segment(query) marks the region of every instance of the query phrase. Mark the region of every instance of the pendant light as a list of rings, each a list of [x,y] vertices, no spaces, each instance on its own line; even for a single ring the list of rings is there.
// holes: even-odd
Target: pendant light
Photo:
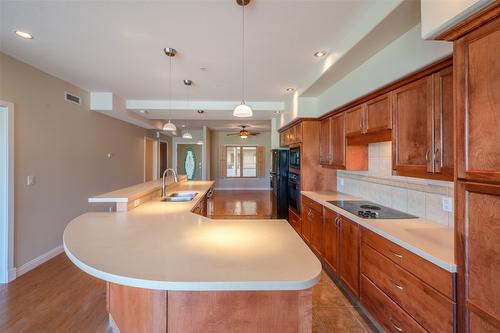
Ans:
[[[175,49],[171,48],[164,48],[165,55],[166,54],[169,58],[169,110],[171,114],[172,108],[172,58],[176,55],[177,51]],[[164,124],[163,129],[164,131],[175,132],[177,129],[175,125],[169,119],[167,123]]]
[[[242,86],[241,84],[242,90],[242,100],[241,104],[236,107],[233,111],[233,116],[238,117],[252,117],[253,113],[251,108],[245,102],[245,14],[244,10],[245,6],[249,4],[250,0],[237,0],[238,5],[242,6]]]
[[[192,135],[193,134],[189,133],[189,129],[185,129],[187,130],[182,134],[182,138],[185,139],[192,139]],[[190,85],[191,86],[193,82],[191,80],[187,79],[186,79],[183,81],[185,86],[189,89]],[[187,100],[190,107],[190,105],[189,90],[188,91],[187,96]]]

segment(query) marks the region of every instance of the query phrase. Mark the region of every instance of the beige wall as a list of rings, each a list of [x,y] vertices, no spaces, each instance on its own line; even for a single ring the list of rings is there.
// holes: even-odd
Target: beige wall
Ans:
[[[217,131],[213,131],[211,141],[211,156],[210,160],[211,179],[216,181],[216,188],[261,189],[266,189],[270,188],[270,177],[269,173],[271,160],[270,156],[271,144],[271,132],[264,132],[256,136],[251,136],[244,140],[240,139],[239,136],[227,136],[228,132]],[[228,144],[227,145],[233,144],[250,145],[264,146],[265,150],[265,176],[262,178],[253,178],[247,179],[239,178],[220,178],[219,166],[219,146]]]
[[[143,147],[146,130],[89,110],[89,93],[81,89],[5,55],[0,52],[0,99],[12,102],[15,106],[15,225],[14,264],[18,267],[62,244],[62,233],[68,222],[75,217],[89,210],[87,197],[137,183],[143,181]],[[65,90],[83,97],[83,104],[79,106],[63,100]],[[26,187],[26,178],[29,174],[36,177],[35,185]],[[105,156],[109,151],[115,156],[109,159]]]

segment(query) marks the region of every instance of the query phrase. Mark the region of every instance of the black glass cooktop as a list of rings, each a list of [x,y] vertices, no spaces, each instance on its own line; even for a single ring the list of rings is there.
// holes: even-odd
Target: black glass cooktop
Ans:
[[[328,202],[353,214],[359,216],[363,218],[374,219],[406,219],[417,218],[416,216],[401,212],[391,208],[387,207],[368,201],[342,200],[337,201],[328,201]]]

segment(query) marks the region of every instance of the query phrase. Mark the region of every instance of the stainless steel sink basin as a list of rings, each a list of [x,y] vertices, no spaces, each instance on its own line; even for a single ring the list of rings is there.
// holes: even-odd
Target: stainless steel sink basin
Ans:
[[[163,202],[185,202],[192,201],[196,195],[199,193],[193,192],[175,192],[166,197],[161,200]]]

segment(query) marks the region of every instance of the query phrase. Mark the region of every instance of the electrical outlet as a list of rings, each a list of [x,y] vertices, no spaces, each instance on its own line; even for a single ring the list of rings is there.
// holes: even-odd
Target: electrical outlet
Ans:
[[[26,181],[27,186],[31,186],[35,184],[35,176],[33,175],[28,175],[27,178],[27,183]]]
[[[140,199],[136,199],[136,201],[135,199],[133,203],[134,207],[134,208],[140,205],[141,204],[141,200]]]
[[[453,205],[452,198],[450,197],[442,197],[442,207],[443,211],[448,212],[452,212],[453,210]]]

